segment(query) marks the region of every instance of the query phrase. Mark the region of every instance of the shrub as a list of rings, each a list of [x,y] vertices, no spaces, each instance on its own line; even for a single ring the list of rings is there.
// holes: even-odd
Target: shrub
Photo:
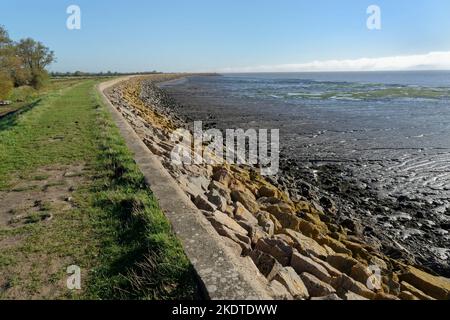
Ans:
[[[36,89],[39,90],[45,86],[48,82],[50,78],[49,77],[48,73],[44,70],[40,70],[38,71],[34,71],[32,75],[31,85]]]
[[[32,79],[31,73],[28,69],[23,67],[19,65],[19,66],[16,65],[11,71],[15,86],[18,87],[22,86],[27,85],[29,84],[31,79]]]
[[[9,75],[3,72],[1,73],[0,74],[0,100],[2,100],[6,99],[11,95],[13,88],[14,87],[13,82]]]
[[[30,101],[35,98],[36,98],[37,94],[36,90],[33,87],[29,86],[20,86],[22,87],[15,88],[12,94],[9,99],[15,102],[26,102]]]

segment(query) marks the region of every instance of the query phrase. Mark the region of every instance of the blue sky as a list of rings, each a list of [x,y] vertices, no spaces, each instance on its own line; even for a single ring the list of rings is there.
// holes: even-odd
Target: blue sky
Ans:
[[[353,59],[424,55],[434,52],[444,52],[442,56],[429,58],[447,60],[450,49],[450,0],[341,0],[167,0],[71,0],[2,0],[0,4],[0,21],[9,31],[13,40],[29,36],[46,43],[56,54],[59,60],[51,69],[59,71],[137,71],[157,69],[163,71],[207,71],[238,70],[257,71],[263,66],[276,71],[283,66],[287,70],[309,66],[312,61],[340,60],[326,65],[330,68],[344,60],[351,66]],[[80,6],[82,13],[82,30],[71,30],[66,29],[66,8],[73,4]],[[382,30],[368,30],[366,26],[366,8],[374,3],[381,8]],[[364,69],[367,64],[358,59]],[[385,60],[378,61],[384,65]]]

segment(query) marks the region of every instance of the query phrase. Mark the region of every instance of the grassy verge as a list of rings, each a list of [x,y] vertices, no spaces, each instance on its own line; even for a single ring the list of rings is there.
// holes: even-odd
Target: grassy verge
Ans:
[[[162,213],[107,112],[101,104],[94,87],[98,80],[77,80],[50,90],[43,98],[21,112],[0,120],[0,191],[0,245],[0,298],[8,299],[33,298],[56,299],[64,298],[87,299],[192,299],[198,297],[193,271],[179,243],[172,233],[168,222]],[[80,266],[82,274],[82,290],[72,292],[66,288],[66,268],[71,265]]]
[[[25,86],[14,88],[13,92],[8,100],[12,101],[12,104],[5,106],[0,106],[0,118],[19,110],[25,108],[34,102],[40,97],[58,90],[61,90],[75,84],[79,83],[81,79],[73,78],[68,79],[51,79],[48,84],[48,85],[41,89],[37,90],[29,86]]]

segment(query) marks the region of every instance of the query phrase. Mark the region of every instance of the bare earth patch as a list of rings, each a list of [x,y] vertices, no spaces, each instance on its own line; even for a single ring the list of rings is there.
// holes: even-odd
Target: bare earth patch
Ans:
[[[16,178],[9,191],[0,191],[0,227],[16,227],[25,223],[30,222],[38,215],[46,218],[42,220],[51,220],[51,217],[44,214],[50,208],[55,208],[61,211],[69,210],[72,208],[71,195],[83,179],[83,165],[77,166],[67,166],[40,168],[24,179]]]
[[[9,189],[5,191],[0,191],[0,298],[13,299],[26,299],[57,298],[65,294],[65,270],[72,261],[67,255],[61,254],[59,247],[66,245],[64,236],[54,235],[49,231],[55,229],[64,234],[64,225],[71,227],[71,222],[65,222],[66,218],[72,220],[76,223],[77,216],[71,217],[77,206],[74,197],[75,192],[86,180],[86,171],[83,164],[67,166],[55,166],[40,168],[29,174],[15,177]],[[48,246],[48,242],[53,245]]]

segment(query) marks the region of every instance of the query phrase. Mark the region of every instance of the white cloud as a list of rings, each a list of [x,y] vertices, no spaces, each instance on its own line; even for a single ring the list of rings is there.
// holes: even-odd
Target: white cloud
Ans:
[[[399,56],[375,58],[364,58],[349,60],[338,60],[314,61],[309,63],[295,64],[265,65],[261,66],[234,68],[226,68],[219,71],[224,73],[229,72],[305,72],[328,71],[388,71],[411,70],[446,70],[450,69],[450,51],[446,52],[432,52],[425,54]]]

